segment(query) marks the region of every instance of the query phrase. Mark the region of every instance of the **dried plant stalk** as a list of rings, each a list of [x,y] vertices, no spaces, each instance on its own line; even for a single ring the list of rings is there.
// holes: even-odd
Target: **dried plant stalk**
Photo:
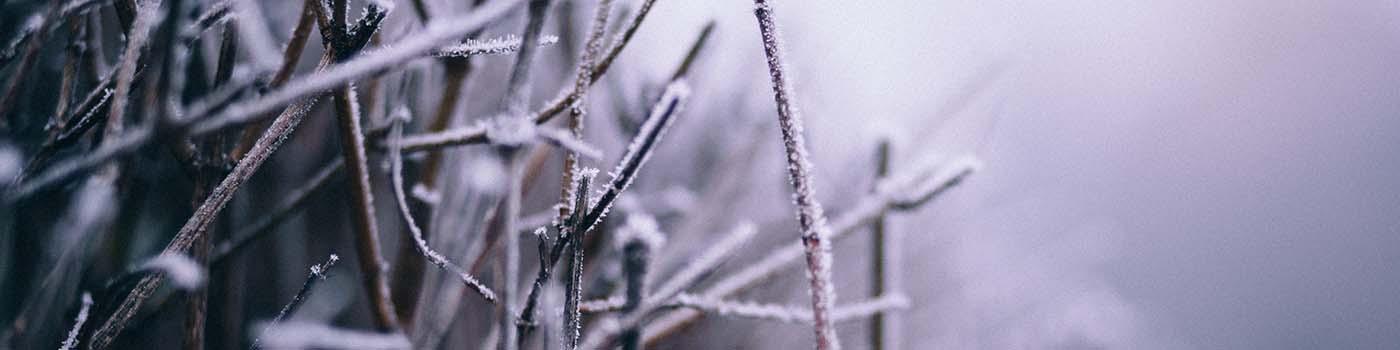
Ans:
[[[772,7],[767,0],[755,0],[755,9],[771,79],[787,161],[788,176],[794,190],[798,221],[807,261],[816,343],[817,349],[840,349],[840,344],[829,314],[835,303],[836,296],[831,281],[831,245],[828,238],[829,232],[822,206],[816,199],[803,132],[802,120],[793,101],[792,89],[786,75],[782,47]]]

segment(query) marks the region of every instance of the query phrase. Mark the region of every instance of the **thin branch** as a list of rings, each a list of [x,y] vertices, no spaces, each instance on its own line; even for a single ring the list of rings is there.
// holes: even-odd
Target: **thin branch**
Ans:
[[[429,150],[453,146],[485,143],[484,129],[473,126],[451,129],[442,132],[405,136],[403,149],[409,152]],[[607,53],[592,69],[591,75],[593,79],[589,84],[596,83],[598,77],[603,75],[631,40],[657,0],[645,0],[636,15],[622,34],[615,38]],[[531,117],[538,125],[548,121],[569,106],[573,105],[579,98],[580,91],[575,90],[573,86],[569,86],[558,92],[557,96],[536,112],[532,113]]]
[[[809,308],[738,301],[728,301],[706,298],[693,295],[684,294],[676,296],[673,306],[690,308],[719,316],[761,319],[789,323],[813,323],[812,312]],[[895,310],[909,308],[909,299],[902,295],[883,295],[876,298],[834,308],[831,321],[838,322],[861,319]]]
[[[629,145],[628,150],[620,161],[608,186],[601,197],[589,209],[576,227],[580,228],[571,232],[560,231],[561,237],[556,240],[546,255],[541,256],[541,265],[520,317],[522,324],[528,325],[533,324],[535,311],[542,288],[549,278],[553,267],[563,254],[568,241],[563,238],[570,234],[584,235],[589,231],[606,215],[612,204],[630,184],[647,160],[655,150],[661,138],[683,106],[689,91],[683,80],[670,84],[662,98],[653,108],[651,115]]]
[[[90,292],[84,292],[81,297],[81,305],[72,327],[69,331],[59,350],[75,350],[79,342],[78,337],[89,316],[93,300]]]
[[[533,60],[538,50],[542,30],[548,10],[554,0],[529,0],[527,8],[528,19],[522,38],[522,44],[516,56],[516,61],[512,68],[506,87],[506,92],[503,101],[504,115],[510,118],[524,118],[530,95],[528,87]],[[508,330],[504,337],[508,339],[511,335]]]
[[[553,246],[549,245],[550,241],[547,230],[542,226],[536,232],[540,244],[538,249],[540,264],[536,277],[532,284],[523,309],[520,315],[520,320],[516,325],[520,338],[524,340],[535,325],[535,314],[544,285],[549,281],[552,269],[560,258],[565,246],[571,243],[570,231],[580,225],[580,220],[588,203],[589,189],[597,171],[581,171],[575,173],[571,192],[574,194],[574,213],[555,228],[561,234],[553,240]],[[572,309],[580,307],[573,304]]]
[[[650,314],[699,281],[702,277],[715,270],[726,257],[751,239],[757,232],[756,226],[750,223],[741,223],[722,239],[710,246],[681,270],[660,286],[657,291],[647,296],[638,307],[618,322],[620,329],[637,328]],[[597,334],[591,334],[588,338],[589,342],[583,347],[587,349],[596,349],[613,346],[619,329],[595,328]]]
[[[568,265],[569,274],[566,278],[565,289],[565,307],[563,313],[562,348],[566,350],[573,350],[578,348],[582,321],[578,306],[582,292],[582,278],[584,259],[581,235],[569,235],[566,239],[570,240],[568,250],[571,258]]]
[[[423,237],[423,233],[415,221],[408,206],[404,190],[402,154],[398,148],[391,147],[389,153],[390,167],[390,174],[396,201],[400,215],[404,220],[412,237],[419,254],[438,267],[454,274],[467,286],[474,290],[489,302],[496,303],[496,294],[458,265],[450,261],[444,256],[430,248],[427,241]],[[402,137],[402,121],[395,121],[390,134],[392,138]]]
[[[326,279],[329,275],[329,271],[339,259],[338,255],[334,254],[330,254],[328,259],[325,263],[318,265],[311,265],[309,273],[302,286],[289,302],[283,306],[272,321],[268,322],[261,333],[266,334],[274,327],[283,322],[288,317],[296,312],[310,295],[311,291],[318,282]],[[261,337],[253,341],[252,349],[261,349]]]
[[[642,214],[632,214],[629,218],[627,225],[621,230],[619,240],[625,242],[622,247],[623,253],[623,270],[625,281],[625,300],[620,310],[626,314],[633,314],[642,306],[646,292],[646,280],[651,258],[651,252],[659,250],[665,238],[657,229],[657,224],[650,216]],[[622,330],[620,341],[624,350],[641,350],[641,326],[634,326]]]
[[[834,326],[830,320],[830,310],[834,307],[836,295],[831,282],[831,247],[826,219],[822,206],[816,199],[802,126],[803,120],[796,109],[794,99],[783,61],[784,54],[772,8],[767,0],[755,0],[755,15],[758,21],[770,74],[787,161],[788,176],[794,190],[798,221],[807,261],[816,343],[816,348],[823,350],[841,348]]]
[[[519,141],[515,142],[508,141],[496,147],[497,154],[502,158],[507,170],[506,196],[497,220],[501,224],[499,233],[504,239],[501,256],[503,276],[500,316],[497,325],[502,333],[497,346],[502,350],[512,350],[520,348],[519,340],[524,338],[517,330],[517,316],[513,310],[518,299],[517,286],[519,277],[519,237],[516,233],[521,203],[523,175],[519,152]],[[525,114],[529,99],[529,77],[546,15],[553,0],[530,0],[527,9],[528,18],[522,38],[522,44],[511,71],[502,103],[500,115],[492,121],[492,128],[487,130],[488,137],[496,134],[519,135],[521,130],[532,130],[533,124],[529,124]]]
[[[287,196],[264,215],[260,215],[257,220],[243,228],[236,231],[228,241],[218,244],[213,250],[210,260],[210,265],[219,265],[229,258],[242,251],[252,243],[274,231],[272,228],[284,221],[300,210],[312,194],[324,188],[330,183],[333,176],[339,174],[344,164],[344,157],[337,157],[332,161],[318,169],[310,179],[300,186],[288,192]]]
[[[135,20],[119,67],[112,99],[109,109],[105,131],[106,137],[112,137],[121,133],[125,123],[124,114],[139,62],[150,33],[155,23],[153,23],[158,4],[152,4],[138,3]]]
[[[697,38],[693,43],[681,63],[672,74],[671,79],[672,81],[684,78],[690,71],[694,63],[698,58],[700,54],[706,46],[716,25],[715,20],[709,20],[706,24]]]
[[[520,208],[522,185],[520,160],[514,147],[503,147],[499,152],[508,173],[505,188],[505,198],[501,210],[497,213],[504,242],[501,257],[503,274],[500,301],[500,315],[497,325],[502,332],[498,347],[502,350],[518,349],[518,334],[515,327],[516,317],[513,310],[518,297],[517,288],[519,273],[519,235],[515,234]]]
[[[898,250],[897,233],[889,230],[887,216],[883,210],[871,223],[871,277],[872,285],[870,295],[882,295],[901,288],[896,284],[899,277],[898,269],[901,263]],[[870,342],[873,350],[898,349],[897,325],[889,313],[883,313],[870,319]],[[878,143],[876,151],[876,179],[884,179],[890,176],[891,158],[891,143],[887,138]]]
[[[369,295],[376,326],[382,330],[392,330],[399,327],[388,284],[387,265],[383,259],[378,239],[378,225],[375,212],[373,190],[370,184],[367,155],[364,148],[364,135],[361,129],[361,113],[356,92],[353,83],[336,89],[334,96],[336,113],[340,134],[342,154],[345,158],[353,200],[351,204],[356,235],[357,258],[361,272],[365,289]],[[374,32],[388,11],[372,2],[367,6],[364,18],[353,28],[344,24],[344,1],[335,1],[337,8],[333,9],[331,26],[321,28],[327,52],[337,60],[353,57],[368,41],[368,36],[359,35],[364,31]]]
[[[595,59],[602,47],[602,38],[605,33],[612,5],[612,0],[600,0],[596,6],[590,32],[583,51],[580,55],[573,91],[580,91],[579,95],[570,111],[569,130],[574,137],[582,138],[583,116],[587,107],[586,99],[587,87],[591,85],[593,80],[592,69]],[[564,156],[560,200],[562,204],[559,215],[561,219],[571,213],[570,201],[571,195],[568,191],[571,187],[569,182],[573,180],[573,174],[576,170],[578,160],[577,155],[572,152],[566,152]],[[574,345],[578,344],[575,339]]]
[[[862,225],[877,217],[887,209],[900,210],[894,206],[897,201],[893,194],[912,191],[920,182],[941,183],[931,191],[930,198],[934,198],[960,183],[973,172],[976,168],[938,170],[945,167],[942,163],[928,161],[915,168],[906,169],[881,181],[876,192],[863,198],[832,221],[830,240],[842,239]],[[737,272],[727,275],[706,289],[701,295],[710,298],[720,298],[728,296],[750,287],[772,276],[783,268],[797,261],[805,255],[805,245],[796,243],[775,250],[760,260]],[[643,341],[650,343],[680,328],[696,319],[701,314],[692,310],[679,310],[656,320],[647,329]],[[941,182],[927,181],[935,172],[942,174],[958,174],[951,177],[941,177]]]
[[[811,310],[806,307],[719,299],[690,293],[681,293],[661,304],[667,308],[688,308],[692,311],[711,313],[719,316],[761,319],[790,323],[812,323]],[[906,296],[899,294],[885,294],[871,299],[837,307],[833,313],[833,321],[838,322],[851,321],[887,313],[891,311],[908,308],[910,302]],[[593,300],[581,302],[583,313],[625,312],[626,302],[624,298],[615,297],[607,299]]]
[[[519,37],[512,35],[494,38],[485,40],[467,39],[460,43],[436,49],[431,54],[436,57],[459,58],[487,55],[503,55],[518,52],[521,47],[522,41]],[[543,47],[558,43],[558,36],[544,35],[539,39],[538,46]]]
[[[416,322],[416,316],[424,279],[424,262],[413,255],[416,244],[409,243],[410,237],[402,236],[397,260],[395,264],[393,292],[396,298],[395,303],[400,318],[410,327]],[[445,86],[437,104],[433,118],[428,124],[428,129],[434,132],[446,129],[453,121],[466,80],[473,69],[470,57],[459,58],[450,57],[442,59],[445,67]],[[417,183],[414,187],[414,194],[421,199],[442,197],[436,193],[439,183],[439,177],[443,154],[433,153],[419,165],[420,172]],[[439,202],[435,200],[424,200],[418,216],[429,221],[433,220]],[[430,12],[425,0],[414,0],[414,6],[425,26],[429,21]],[[434,229],[428,226],[422,235],[425,240],[430,237]],[[481,29],[468,33],[469,37],[480,37]],[[484,0],[472,0],[472,8],[479,6]],[[385,137],[378,137],[371,133],[370,141],[380,141]]]
[[[211,193],[166,247],[161,254],[178,254],[187,251],[195,239],[205,234],[209,226],[241,185],[249,179],[301,122],[306,113],[315,103],[318,98],[312,97],[289,106],[284,111],[258,141],[251,152],[240,160],[233,170]],[[139,308],[154,292],[162,282],[163,276],[158,274],[144,276],[121,302],[110,316],[93,335],[90,349],[98,350],[105,349],[121,332]]]
[[[316,6],[320,6],[318,0],[305,0],[298,23],[294,28],[288,43],[284,49],[280,66],[266,86],[270,89],[276,89],[282,87],[291,76],[299,62],[316,20]],[[245,154],[261,133],[267,126],[267,122],[261,122],[245,128],[232,154],[235,159],[240,158]]]
[[[257,120],[260,114],[271,111],[299,99],[314,95],[364,77],[404,68],[406,62],[420,58],[444,42],[454,40],[499,18],[521,3],[522,0],[497,0],[469,14],[436,21],[417,33],[409,33],[405,40],[392,47],[371,52],[306,78],[288,82],[283,88],[274,90],[261,98],[230,106],[222,112],[199,121],[188,131],[193,135],[199,135]]]

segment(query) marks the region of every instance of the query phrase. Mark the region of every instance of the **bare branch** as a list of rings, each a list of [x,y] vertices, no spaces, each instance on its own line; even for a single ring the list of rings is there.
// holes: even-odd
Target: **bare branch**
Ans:
[[[436,21],[421,31],[407,35],[407,39],[392,47],[371,52],[306,78],[288,82],[283,88],[275,90],[259,99],[229,106],[220,113],[199,121],[188,131],[193,135],[199,135],[257,120],[261,114],[274,110],[298,99],[318,94],[361,78],[405,67],[404,63],[421,57],[443,43],[460,37],[500,17],[519,4],[522,0],[497,0],[468,14]]]
[[[928,176],[945,164],[933,160],[925,162],[916,168],[906,169],[881,181],[877,188],[881,189],[861,199],[832,221],[830,239],[835,240],[842,239],[862,225],[877,217],[886,210],[892,209],[897,200],[893,198],[892,194],[910,191]],[[701,295],[711,298],[719,298],[731,295],[754,285],[778,272],[784,267],[797,261],[804,256],[805,248],[804,244],[793,244],[775,250],[758,261],[737,272],[727,275],[706,289]],[[678,310],[655,321],[647,328],[644,342],[650,343],[696,319],[701,314],[692,310]],[[934,198],[961,182],[971,172],[959,172],[961,176],[947,179],[936,187]]]
[[[433,56],[441,57],[464,58],[483,55],[501,55],[513,53],[519,51],[522,41],[519,37],[512,35],[485,40],[467,39],[461,43],[440,48],[432,52]],[[542,47],[558,43],[558,36],[542,35],[538,44]]]
[[[836,295],[831,282],[831,247],[826,219],[822,206],[816,199],[803,132],[802,119],[794,105],[792,91],[783,62],[784,54],[772,8],[767,0],[755,0],[755,14],[757,18],[769,69],[787,161],[788,176],[794,190],[798,221],[807,261],[816,343],[816,348],[822,350],[841,348],[834,326],[830,321],[830,310],[834,307]]]
[[[261,333],[266,334],[274,327],[283,322],[288,317],[296,312],[309,296],[315,285],[320,281],[324,280],[328,277],[330,268],[340,259],[337,254],[330,254],[327,261],[323,264],[311,266],[309,274],[301,287],[289,302],[283,306],[272,321],[268,322]],[[261,337],[253,341],[252,349],[261,349]]]
[[[391,180],[399,213],[404,220],[412,237],[418,252],[435,265],[442,269],[457,275],[460,280],[487,300],[494,303],[497,299],[495,293],[485,286],[461,267],[450,261],[444,256],[430,248],[415,220],[408,206],[404,191],[403,170],[403,164],[400,150],[392,146],[389,152]],[[395,121],[389,136],[396,139],[402,136],[402,121]]]
[[[328,184],[334,175],[339,174],[344,164],[343,157],[337,157],[332,161],[318,169],[311,178],[302,185],[288,192],[286,197],[264,215],[259,216],[257,220],[232,234],[229,240],[219,244],[213,249],[210,260],[210,265],[219,265],[248,246],[253,242],[273,232],[272,228],[303,208],[303,204],[310,198],[312,194],[322,189]]]
[[[403,147],[405,151],[420,151],[460,145],[477,144],[485,142],[484,130],[474,126],[453,129],[440,132],[406,136]],[[595,82],[604,74],[630,41],[656,1],[657,0],[645,0],[636,15],[622,34],[613,41],[607,53],[593,68],[591,74],[593,78],[590,84]],[[548,121],[566,108],[573,105],[578,99],[581,92],[570,86],[564,88],[559,94],[538,111],[533,113],[531,117],[535,123],[541,124]]]
[[[91,293],[85,291],[81,297],[81,305],[72,327],[68,333],[59,350],[75,350],[79,342],[78,337],[85,322],[86,324],[93,301]]]
[[[727,256],[749,240],[758,232],[756,226],[750,223],[741,223],[722,239],[709,247],[666,282],[661,284],[657,291],[646,297],[636,309],[628,313],[618,324],[620,329],[595,328],[595,332],[589,336],[585,349],[598,349],[612,346],[617,340],[617,332],[621,329],[637,328],[653,312],[694,284],[702,277],[715,269]]]
[[[674,116],[680,113],[689,90],[683,81],[671,83],[662,99],[654,106],[651,115],[629,145],[628,150],[619,162],[615,171],[611,173],[612,179],[602,195],[575,224],[559,232],[561,237],[556,240],[546,255],[542,255],[540,269],[526,301],[526,305],[520,316],[522,324],[529,325],[533,323],[535,309],[542,288],[549,278],[553,267],[563,254],[568,242],[565,238],[570,235],[585,235],[605,216],[611,206],[635,178],[637,174],[656,148],[668,127],[674,121]]]
[[[812,323],[812,313],[810,309],[801,307],[710,299],[693,295],[683,294],[676,297],[672,305],[679,307],[685,307],[721,316],[763,319],[789,323]],[[904,295],[884,295],[876,298],[834,308],[831,321],[838,322],[860,319],[895,310],[907,308],[910,302]]]

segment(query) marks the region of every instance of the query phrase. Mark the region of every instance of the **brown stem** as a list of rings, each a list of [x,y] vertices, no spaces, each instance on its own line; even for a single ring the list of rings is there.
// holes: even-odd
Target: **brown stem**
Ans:
[[[369,176],[367,157],[363,147],[364,137],[360,127],[360,112],[353,85],[336,90],[335,105],[341,138],[342,154],[345,158],[353,197],[352,208],[354,219],[359,266],[363,277],[364,286],[370,297],[376,326],[382,330],[391,330],[398,328],[398,320],[395,314],[387,279],[387,266],[382,257],[378,239],[378,231]]]

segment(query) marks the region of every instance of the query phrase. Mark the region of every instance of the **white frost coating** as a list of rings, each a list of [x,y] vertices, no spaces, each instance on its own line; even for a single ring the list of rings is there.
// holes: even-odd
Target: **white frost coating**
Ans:
[[[483,40],[473,39],[467,39],[461,43],[441,48],[433,53],[436,57],[466,57],[482,55],[500,55],[512,53],[519,50],[522,42],[521,38],[512,34],[506,36]],[[544,47],[558,43],[558,37],[551,35],[544,35],[540,37],[539,46]]]
[[[76,317],[73,326],[68,333],[66,338],[61,344],[60,350],[67,350],[76,349],[78,342],[78,337],[84,324],[87,320],[93,301],[90,292],[83,292],[81,299],[81,304],[78,315]]]
[[[267,348],[280,349],[355,349],[374,350],[409,349],[411,345],[407,338],[401,333],[377,333],[336,328],[322,324],[300,321],[294,321],[279,324],[274,327],[269,323],[265,321],[261,328],[265,329],[257,339],[262,339]]]
[[[760,303],[748,301],[729,301],[688,294],[676,295],[672,304],[676,306],[687,307],[722,316],[761,319],[791,323],[812,323],[812,313],[810,309],[805,307]],[[838,307],[832,313],[832,322],[838,322],[862,319],[884,312],[908,308],[910,303],[907,297],[899,294],[893,294]]]
[[[659,231],[659,225],[652,216],[643,214],[629,214],[626,224],[622,229],[617,231],[619,236],[614,241],[616,248],[621,249],[632,241],[638,241],[644,244],[652,251],[656,251],[666,242],[666,237]]]
[[[684,79],[674,81],[668,85],[662,99],[653,108],[650,115],[639,129],[638,133],[628,146],[626,152],[614,170],[608,173],[611,178],[608,185],[599,190],[599,200],[593,201],[604,205],[598,215],[598,221],[606,217],[611,208],[612,203],[600,203],[610,192],[616,196],[622,194],[635,178],[636,174],[651,156],[656,145],[682,110],[690,92],[688,85]],[[588,227],[585,232],[592,228]]]
[[[327,278],[325,271],[327,269],[335,263],[339,261],[339,257],[335,254],[331,254],[329,258],[328,262],[323,265],[319,264],[310,266],[310,272],[314,277],[319,278],[323,280]]]
[[[166,274],[177,288],[185,290],[193,290],[202,287],[205,281],[204,269],[198,264],[185,255],[175,254],[162,254],[145,263],[142,270],[158,270]]]

